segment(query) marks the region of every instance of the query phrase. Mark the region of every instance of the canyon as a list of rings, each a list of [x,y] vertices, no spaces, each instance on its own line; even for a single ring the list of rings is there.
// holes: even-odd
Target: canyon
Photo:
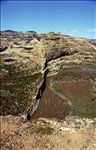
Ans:
[[[85,149],[96,150],[96,137],[95,133],[96,127],[96,40],[74,37],[69,36],[58,33],[50,32],[46,34],[39,34],[33,31],[21,32],[7,30],[0,32],[1,39],[0,52],[0,73],[1,87],[0,91],[1,103],[1,109],[0,113],[1,119],[1,129],[2,133],[1,144],[2,149],[25,149],[30,150],[32,149],[37,150],[42,149],[47,150],[51,149],[70,150],[72,149],[77,150]],[[77,141],[76,137],[78,137],[82,140]],[[18,142],[18,148],[15,147]],[[55,143],[56,138],[57,139],[56,146]],[[33,143],[31,139],[34,141]]]

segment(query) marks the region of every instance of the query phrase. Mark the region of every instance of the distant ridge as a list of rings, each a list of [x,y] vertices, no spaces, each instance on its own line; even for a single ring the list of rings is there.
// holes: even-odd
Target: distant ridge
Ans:
[[[25,31],[27,32],[36,34],[38,32],[34,31]]]
[[[11,33],[16,32],[18,31],[10,30],[5,30],[1,32],[13,32]]]

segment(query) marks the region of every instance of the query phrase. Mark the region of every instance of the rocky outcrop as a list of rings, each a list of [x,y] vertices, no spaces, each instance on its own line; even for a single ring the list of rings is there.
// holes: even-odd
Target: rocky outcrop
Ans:
[[[21,32],[17,32],[8,30],[9,31],[2,31],[1,34],[1,43],[2,43],[1,47],[1,51],[6,50],[9,52],[9,48],[11,53],[14,51],[15,52],[22,49],[23,52],[25,50],[26,53],[30,53],[31,56],[33,56],[33,58],[38,64],[42,64],[43,59],[41,58],[46,58],[48,62],[54,59],[59,58],[63,56],[68,58],[68,56],[71,56],[74,60],[74,58],[79,60],[84,63],[88,63],[88,61],[95,61],[96,59],[95,46],[93,40],[92,41],[87,39],[73,38],[72,37],[59,34],[56,34],[52,32],[47,34],[41,35],[43,34],[39,34],[32,32],[24,32],[26,33]],[[69,57],[69,61],[70,61],[70,57]]]
[[[3,40],[5,37],[8,41],[9,42],[13,42],[11,41],[15,42],[18,42],[22,40],[25,40],[27,42],[34,39],[35,38],[39,39],[39,35],[34,31],[20,32],[10,30],[6,30],[4,31],[0,31],[0,34]]]

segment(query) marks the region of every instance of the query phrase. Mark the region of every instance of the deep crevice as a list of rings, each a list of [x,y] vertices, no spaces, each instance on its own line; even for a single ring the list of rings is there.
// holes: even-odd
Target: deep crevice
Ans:
[[[32,113],[33,115],[36,110],[34,110],[36,106],[37,104],[38,105],[38,102],[39,102],[46,87],[46,80],[48,72],[48,69],[46,69],[44,73],[43,80],[42,84],[39,89],[35,100],[34,101],[34,102],[27,112],[27,117],[26,115],[27,120],[31,120],[32,118]],[[37,105],[37,108],[39,107]]]
[[[38,93],[36,97],[37,100],[40,99],[46,87],[46,79],[48,71],[47,69],[44,74],[44,79],[42,84],[40,88],[39,89]]]
[[[62,52],[59,54],[60,55],[53,58],[53,55],[51,59],[46,59],[45,65],[44,70],[45,68],[43,76],[43,80],[42,84],[39,89],[35,100],[34,99],[34,104],[32,104],[32,105],[27,112],[27,120],[31,120],[32,118],[32,116],[36,110],[37,108],[38,110],[38,105],[36,109],[35,108],[38,103],[39,101],[40,103],[40,100],[44,91],[46,87],[46,80],[48,72],[47,66],[48,62],[52,60],[52,59],[56,59],[62,56],[67,56],[72,55],[78,52],[77,51],[76,49],[75,51],[71,52],[63,52],[62,54]]]

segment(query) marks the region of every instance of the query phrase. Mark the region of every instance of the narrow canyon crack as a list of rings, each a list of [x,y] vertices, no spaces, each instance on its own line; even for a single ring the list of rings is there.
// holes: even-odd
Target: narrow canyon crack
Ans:
[[[43,81],[40,86],[38,90],[38,92],[34,101],[31,107],[28,109],[26,119],[29,120],[33,117],[32,116],[37,109],[40,102],[40,100],[45,89],[46,85],[46,80],[48,72],[47,63],[47,61],[46,58],[43,66],[43,70],[42,68],[43,72],[42,74],[43,78]]]
[[[46,60],[42,63],[45,63],[41,66],[43,66],[42,69],[43,82],[41,84],[38,90],[37,94],[33,103],[31,107],[28,109],[26,119],[29,120],[33,118],[38,118],[40,116],[41,118],[43,115],[46,119],[46,117],[50,118],[55,117],[53,118],[64,119],[68,114],[68,110],[66,109],[69,109],[65,106],[63,106],[63,99],[55,94],[52,94],[55,92],[52,92],[49,88],[47,92],[48,93],[50,94],[48,95],[46,100],[46,95],[45,93],[45,98],[43,95],[43,100],[41,101],[46,101],[47,102],[42,102],[42,109],[40,105],[40,107],[38,112],[36,112],[37,111],[40,104],[42,96],[44,93],[46,86],[48,86],[49,83],[46,84],[48,76],[47,78],[47,76],[49,71],[48,67],[48,63],[52,61],[50,60],[44,59]],[[43,109],[44,109],[48,110],[47,114],[45,110],[42,112],[41,112],[42,110]],[[44,105],[49,105],[48,107]],[[48,108],[43,108],[44,106]],[[39,114],[40,112],[41,114],[41,116]],[[42,114],[45,113],[45,115]],[[49,97],[51,97],[52,95],[52,98]],[[53,111],[52,109],[53,106]],[[56,57],[55,59],[57,59]],[[50,95],[51,92],[51,96]],[[35,111],[36,113],[35,115]],[[65,54],[64,55],[65,57]],[[47,104],[44,104],[45,103]],[[49,107],[49,110],[48,109]],[[66,110],[63,110],[64,109]]]

